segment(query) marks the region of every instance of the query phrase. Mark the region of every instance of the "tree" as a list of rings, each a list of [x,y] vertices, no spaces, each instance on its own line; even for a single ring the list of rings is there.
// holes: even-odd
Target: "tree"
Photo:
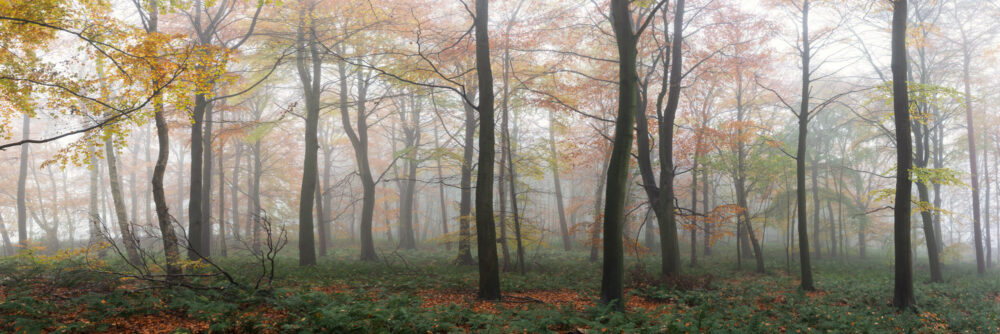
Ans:
[[[318,180],[318,130],[321,88],[322,60],[319,55],[319,50],[316,44],[315,20],[312,16],[314,4],[302,3],[296,40],[296,66],[301,82],[306,103],[305,132],[305,155],[299,205],[299,265],[304,266],[311,266],[316,264],[316,256],[313,217],[313,211]]]
[[[603,233],[604,254],[603,258],[600,300],[603,304],[611,305],[612,309],[618,311],[624,311],[624,261],[623,232],[625,221],[625,204],[627,193],[630,156],[633,138],[633,128],[639,103],[639,85],[636,62],[638,38],[655,15],[655,10],[649,14],[637,30],[633,30],[632,13],[627,0],[610,0],[611,21],[618,51],[618,113],[615,119],[615,127],[612,151],[607,170],[607,182],[605,198]],[[671,263],[679,267],[679,248],[674,255],[663,254],[664,258],[676,255],[674,259],[663,259],[664,274],[674,272],[677,268],[666,266]],[[671,225],[661,225],[661,243],[666,244],[670,242],[668,238],[663,238],[665,229],[672,229],[674,245],[662,247],[679,247],[676,243],[676,227]],[[670,216],[672,217],[672,193],[660,195],[670,197],[665,202],[670,203]],[[679,0],[677,6],[683,9],[683,0]],[[665,4],[661,1],[656,8]],[[672,181],[663,180],[664,184]]]
[[[897,167],[896,184],[896,192],[894,204],[894,225],[895,283],[893,305],[899,309],[911,308],[915,302],[913,287],[912,264],[910,236],[911,198],[911,172],[913,155],[910,126],[910,108],[907,84],[907,76],[908,62],[906,53],[907,17],[907,0],[893,0],[892,41],[893,112],[896,134]]]
[[[479,264],[479,287],[478,298],[484,300],[497,300],[501,298],[499,282],[499,267],[497,257],[495,224],[493,214],[493,193],[495,148],[493,75],[491,70],[488,24],[488,0],[476,0],[475,29],[475,43],[476,67],[479,96],[477,107],[480,121],[478,169],[477,173],[475,198],[477,241]]]

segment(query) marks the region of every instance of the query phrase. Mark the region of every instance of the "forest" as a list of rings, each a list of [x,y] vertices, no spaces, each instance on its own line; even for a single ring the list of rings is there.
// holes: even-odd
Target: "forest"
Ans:
[[[1000,41],[1000,2],[984,0],[0,0],[0,333],[1000,333]]]

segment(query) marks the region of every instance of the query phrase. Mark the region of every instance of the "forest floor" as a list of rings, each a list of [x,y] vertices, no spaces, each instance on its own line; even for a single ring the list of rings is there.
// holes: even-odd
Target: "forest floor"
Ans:
[[[1000,332],[1000,273],[994,271],[979,279],[966,265],[947,266],[945,283],[929,285],[925,268],[916,267],[918,308],[911,312],[896,312],[890,305],[892,290],[891,267],[887,259],[818,260],[814,274],[818,291],[800,292],[796,266],[786,270],[783,253],[780,262],[768,262],[769,273],[754,274],[749,260],[743,262],[743,270],[737,270],[735,256],[724,254],[714,255],[693,268],[685,266],[685,276],[668,282],[659,281],[657,258],[630,256],[626,275],[627,313],[612,313],[596,304],[600,278],[599,265],[588,262],[585,253],[529,252],[524,275],[509,271],[501,276],[504,299],[500,302],[476,301],[477,272],[474,266],[453,266],[451,253],[428,251],[382,253],[379,262],[363,263],[354,260],[353,249],[340,249],[313,268],[298,268],[296,258],[279,258],[273,283],[262,289],[252,289],[258,268],[249,257],[217,260],[242,285],[239,289],[218,276],[189,278],[190,287],[163,288],[149,282],[109,274],[116,265],[82,266],[72,255],[46,256],[31,254],[0,260],[0,332],[85,332],[146,333],[227,332],[231,333],[456,332],[554,332],[575,333],[612,332],[739,333],[859,332],[864,333],[903,332],[927,333]]]

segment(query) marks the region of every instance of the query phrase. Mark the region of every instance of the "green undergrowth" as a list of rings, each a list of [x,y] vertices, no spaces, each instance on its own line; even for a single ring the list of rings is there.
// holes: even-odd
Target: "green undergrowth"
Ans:
[[[796,267],[786,268],[783,261],[768,262],[768,273],[754,274],[751,261],[743,261],[743,270],[737,270],[734,256],[723,254],[701,259],[698,266],[686,268],[683,278],[659,280],[657,259],[628,257],[629,269],[626,275],[628,298],[643,302],[623,313],[612,312],[596,304],[600,281],[599,265],[588,261],[586,252],[542,251],[527,257],[527,274],[502,273],[502,290],[529,297],[542,291],[559,291],[563,294],[585,296],[586,302],[498,304],[485,313],[462,301],[429,305],[424,300],[428,291],[447,292],[473,300],[478,274],[475,267],[453,265],[451,252],[429,251],[382,253],[378,262],[364,263],[354,260],[354,249],[337,249],[314,267],[300,268],[294,258],[278,258],[275,280],[270,288],[255,290],[234,288],[218,278],[196,278],[196,287],[155,288],[141,282],[101,272],[123,268],[116,261],[84,267],[72,254],[60,257],[29,254],[0,260],[0,332],[94,332],[120,329],[112,319],[127,321],[159,321],[176,332],[207,331],[222,333],[293,332],[307,333],[544,332],[657,332],[760,333],[787,332],[911,333],[1000,332],[1000,279],[995,271],[979,278],[968,266],[949,266],[945,283],[928,284],[924,269],[916,267],[918,308],[900,313],[891,307],[892,270],[885,260],[818,260],[815,270],[817,292],[799,291]],[[216,261],[242,281],[249,280],[248,257],[233,257]]]

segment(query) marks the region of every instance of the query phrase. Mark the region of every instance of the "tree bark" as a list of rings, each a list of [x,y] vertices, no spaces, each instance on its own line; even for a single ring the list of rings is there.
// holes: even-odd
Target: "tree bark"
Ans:
[[[440,155],[436,155],[436,168],[438,179],[438,188],[441,220],[442,224],[442,235],[446,236],[449,234],[448,225],[449,216],[448,216],[444,185],[443,171],[441,159]],[[435,149],[440,150],[441,146],[438,137],[439,133],[435,122],[434,133],[434,141]],[[447,251],[451,251],[452,242],[446,240],[444,243]]]
[[[29,144],[23,144],[21,147],[18,179],[17,188],[17,204],[16,202],[18,235],[19,244],[22,249],[28,247],[27,220],[26,193],[26,183],[28,166],[29,148]],[[22,132],[22,140],[30,139],[30,115],[23,113]]]
[[[228,257],[228,252],[226,240],[227,235],[225,213],[225,183],[224,160],[224,142],[220,144],[219,161],[217,171],[219,176],[218,193],[218,215],[219,235],[218,239],[219,245],[219,255],[223,257]],[[233,195],[235,198],[235,193]]]
[[[360,260],[365,261],[373,261],[377,260],[372,232],[375,195],[375,180],[372,174],[368,158],[368,131],[366,103],[367,85],[367,79],[363,71],[358,71],[358,94],[356,102],[357,108],[356,127],[352,127],[348,107],[347,67],[344,61],[339,61],[338,66],[338,71],[340,78],[340,101],[341,121],[344,129],[354,149],[356,162],[363,189],[361,229],[361,249]]]
[[[488,28],[488,0],[476,0],[475,35],[476,46],[475,51],[479,93],[478,107],[480,123],[478,168],[477,175],[475,197],[477,241],[479,264],[479,285],[478,298],[482,300],[499,300],[501,296],[499,280],[499,270],[497,258],[495,224],[493,214],[493,193],[495,149],[493,76],[490,61],[490,52]]]
[[[571,250],[572,239],[566,219],[559,169],[559,156],[556,146],[554,126],[555,124],[554,112],[549,109],[549,144],[551,155],[551,159],[550,168],[553,176],[555,196],[559,219],[560,229],[562,237],[564,249],[567,252]]]
[[[142,260],[139,255],[137,241],[133,234],[130,221],[128,219],[117,166],[118,165],[114,146],[112,139],[112,135],[105,136],[105,157],[107,161],[110,185],[114,207],[122,240],[126,250],[128,261],[133,265],[140,265]]]
[[[799,126],[796,159],[796,194],[798,222],[801,289],[807,291],[815,291],[811,268],[809,243],[807,229],[806,192],[805,177],[806,169],[805,168],[809,114],[810,72],[810,59],[811,55],[808,25],[808,17],[810,0],[803,0],[802,15],[802,99],[798,117]]]
[[[899,309],[911,308],[915,302],[913,284],[910,232],[911,200],[911,187],[910,174],[912,166],[912,149],[909,113],[909,103],[907,83],[906,31],[907,21],[907,0],[894,0],[892,31],[892,58],[894,118],[897,148],[897,165],[896,188],[894,207],[894,229],[895,281],[893,305]]]
[[[985,261],[983,249],[983,241],[981,221],[981,213],[978,170],[975,126],[973,116],[973,100],[971,92],[971,86],[970,67],[972,52],[969,47],[969,42],[965,40],[965,35],[963,31],[963,41],[962,45],[963,59],[963,77],[965,104],[965,110],[967,125],[971,181],[973,212],[973,231],[975,252],[978,275],[982,276],[985,272]],[[897,5],[901,2],[905,1],[896,0]]]
[[[300,192],[299,211],[299,266],[316,266],[316,258],[313,213],[316,197],[318,173],[318,130],[321,88],[321,67],[322,63],[315,40],[315,27],[310,25],[308,28],[300,24],[297,34],[297,42],[296,62],[306,104],[305,130],[304,139],[305,145],[303,175]],[[305,37],[305,29],[309,29],[309,39]],[[305,7],[303,7],[303,18]]]
[[[471,179],[473,162],[474,142],[476,123],[475,111],[473,107],[467,103],[463,103],[465,114],[465,134],[463,146],[463,160],[460,178],[460,186],[461,190],[460,199],[460,222],[458,255],[455,262],[459,265],[472,265],[474,261],[471,254],[471,248],[472,192]]]
[[[628,0],[612,0],[610,4],[611,18],[619,56],[619,79],[618,114],[616,118],[612,153],[608,169],[603,230],[603,258],[600,302],[611,306],[613,310],[624,311],[623,281],[624,277],[623,233],[625,221],[625,203],[627,192],[630,156],[633,138],[633,128],[638,101],[638,81],[636,69],[637,47],[637,36],[633,33],[632,18]],[[661,230],[668,229],[669,225],[661,224]],[[660,243],[669,243],[669,239],[663,238]]]

